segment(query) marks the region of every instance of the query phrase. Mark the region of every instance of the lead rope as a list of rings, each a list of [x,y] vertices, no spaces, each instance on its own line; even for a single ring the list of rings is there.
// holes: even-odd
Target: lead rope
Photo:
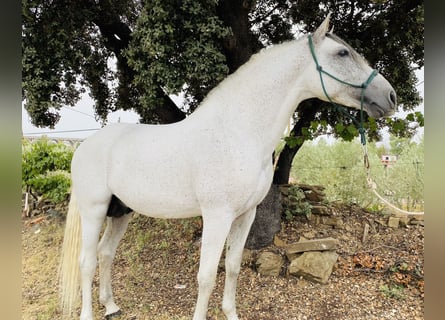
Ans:
[[[363,114],[364,94],[365,90],[367,87],[378,73],[378,71],[374,69],[366,81],[360,85],[349,83],[338,78],[326,71],[319,64],[316,56],[311,34],[308,37],[310,51],[316,65],[316,68],[319,73],[321,83],[323,91],[329,102],[334,105],[334,107],[352,120],[359,128],[360,138],[364,156],[364,165],[366,176],[368,186],[381,201],[389,207],[401,213],[408,215],[423,215],[425,212],[413,212],[404,210],[397,207],[392,204],[377,192],[377,185],[371,177],[369,160],[366,143],[365,131],[363,126],[364,118]],[[334,103],[328,94],[323,79],[323,74],[324,74],[339,82],[352,87],[361,88],[361,98],[360,119],[360,123],[345,110],[345,109]]]
[[[366,173],[366,177],[368,186],[375,195],[385,204],[396,211],[406,215],[424,215],[424,212],[414,212],[401,209],[397,207],[391,203],[377,192],[377,185],[371,177],[369,160],[366,145],[362,145],[363,152],[364,156],[364,165]]]

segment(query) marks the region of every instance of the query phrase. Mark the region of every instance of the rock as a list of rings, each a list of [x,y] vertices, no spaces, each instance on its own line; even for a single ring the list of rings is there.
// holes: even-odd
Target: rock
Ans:
[[[274,237],[274,242],[273,242],[275,246],[280,247],[284,247],[286,246],[286,242],[284,241],[276,235]]]
[[[286,254],[292,254],[310,251],[322,251],[331,250],[335,249],[339,242],[337,239],[332,238],[328,237],[330,238],[318,239],[308,240],[304,239],[296,243],[290,244],[286,246]]]
[[[325,192],[324,194],[325,187],[317,185],[302,184],[298,184],[298,185],[304,192],[311,191],[323,198],[325,197]]]
[[[281,229],[281,214],[282,212],[280,186],[276,185],[272,185],[264,200],[258,205],[255,219],[253,223],[244,248],[251,249],[261,249],[273,243],[274,237]]]
[[[420,220],[414,220],[413,218],[410,222],[410,225],[419,225],[424,226],[424,221]]]
[[[321,219],[321,223],[327,225],[332,226],[336,228],[343,226],[343,221],[341,217],[329,216],[331,217],[322,217]]]
[[[254,260],[254,252],[251,250],[247,249],[243,249],[242,260],[242,266],[251,265],[253,260]]]
[[[337,253],[333,251],[328,251],[320,252],[317,251],[313,252],[306,252],[292,261],[289,266],[288,269],[289,274],[299,277],[302,277],[310,281],[317,282],[322,284],[326,284],[331,274],[338,257]]]
[[[313,230],[303,233],[303,236],[308,239],[312,239],[315,238],[316,234],[316,231]]]
[[[280,184],[279,189],[281,193],[284,197],[284,198],[288,196],[289,192],[289,186],[291,185],[286,184],[288,185],[281,185]]]
[[[405,227],[407,227],[408,226],[410,222],[410,218],[406,215],[399,217],[400,226]]]
[[[417,214],[419,215],[415,214],[417,215],[410,215],[411,220],[413,220],[424,221],[424,214]]]
[[[414,225],[419,225],[424,226],[424,214],[420,214],[422,215],[411,215],[410,218],[409,224]]]
[[[395,229],[399,227],[400,218],[394,217],[389,217],[388,222],[388,227],[395,228]]]
[[[258,273],[262,275],[269,276],[277,276],[280,274],[282,266],[284,265],[284,258],[279,254],[268,251],[263,251],[265,252],[260,253],[256,262],[257,268]]]
[[[320,216],[315,214],[311,214],[308,218],[309,221],[315,225],[319,225],[321,222],[321,218]]]
[[[251,266],[253,263],[255,259],[255,252],[251,250],[245,248],[243,249],[241,265],[244,266]],[[221,270],[225,270],[225,255],[222,255],[219,262],[218,267]]]
[[[331,212],[326,206],[318,205],[312,205],[311,210],[312,214],[326,215],[330,215],[331,213]]]
[[[318,193],[313,190],[306,190],[308,191],[304,191],[305,196],[308,201],[315,202],[321,202],[323,201],[325,197],[324,194],[322,194]]]

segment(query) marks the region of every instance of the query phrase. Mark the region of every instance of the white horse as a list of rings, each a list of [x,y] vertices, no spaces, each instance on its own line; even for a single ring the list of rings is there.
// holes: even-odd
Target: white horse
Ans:
[[[201,215],[203,219],[202,241],[198,277],[198,295],[193,320],[206,320],[209,298],[214,286],[219,260],[226,242],[225,283],[222,308],[228,320],[238,320],[235,303],[235,294],[243,248],[258,205],[270,189],[273,172],[271,156],[293,112],[301,101],[315,97],[326,100],[324,86],[333,102],[358,109],[362,107],[370,115],[376,117],[391,115],[396,107],[395,92],[387,80],[378,73],[365,88],[351,86],[326,76],[323,86],[306,38],[287,42],[261,51],[211,91],[196,111],[183,121],[169,125],[113,124],[105,127],[82,143],[75,152],[72,162],[72,189],[63,246],[61,268],[62,306],[65,315],[73,315],[80,284],[82,301],[80,320],[92,320],[92,283],[98,260],[100,284],[99,299],[107,316],[117,313],[121,309],[114,302],[111,286],[111,265],[118,245],[127,227],[132,210],[151,217],[162,218],[185,218]],[[340,79],[351,83],[364,83],[374,71],[353,49],[328,31],[329,15],[313,34],[311,39],[318,64]],[[107,224],[103,237],[99,240],[100,230],[106,218]]]

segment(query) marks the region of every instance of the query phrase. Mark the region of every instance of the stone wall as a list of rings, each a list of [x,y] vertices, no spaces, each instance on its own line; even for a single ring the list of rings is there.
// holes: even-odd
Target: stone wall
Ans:
[[[302,184],[290,185],[273,186],[264,204],[260,206],[257,214],[258,216],[251,231],[251,236],[256,230],[261,229],[262,242],[248,242],[245,250],[243,259],[253,265],[259,274],[267,276],[292,275],[298,277],[302,277],[307,280],[324,284],[327,283],[339,256],[336,251],[340,244],[339,240],[331,237],[312,239],[307,239],[300,234],[298,242],[286,243],[274,235],[280,230],[277,226],[281,226],[282,219],[291,219],[295,216],[306,216],[308,222],[316,228],[350,229],[342,214],[338,213],[332,204],[325,199],[324,187]],[[375,221],[385,227],[393,228],[405,227],[418,224],[423,225],[423,215],[404,216],[395,214],[388,215],[376,214]],[[369,225],[365,223],[362,230],[361,242],[365,243],[368,239]]]

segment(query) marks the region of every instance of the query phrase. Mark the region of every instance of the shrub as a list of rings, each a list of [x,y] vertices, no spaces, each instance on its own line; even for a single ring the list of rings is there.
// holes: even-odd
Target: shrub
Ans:
[[[51,171],[46,174],[42,174],[38,175],[34,178],[31,181],[34,190],[41,194],[46,198],[54,202],[61,202],[67,198],[69,194],[70,186],[70,176],[69,172],[60,170]]]
[[[33,142],[24,140],[22,148],[22,186],[23,190],[37,193],[45,198],[55,202],[60,202],[68,197],[70,186],[70,165],[74,150],[73,148],[66,145],[61,142],[57,143],[51,142],[46,137]]]
[[[293,219],[294,216],[299,215],[304,215],[308,218],[311,214],[312,207],[309,202],[307,202],[304,192],[298,185],[293,185],[288,188],[288,193],[287,200],[283,204],[285,217],[289,220]]]

